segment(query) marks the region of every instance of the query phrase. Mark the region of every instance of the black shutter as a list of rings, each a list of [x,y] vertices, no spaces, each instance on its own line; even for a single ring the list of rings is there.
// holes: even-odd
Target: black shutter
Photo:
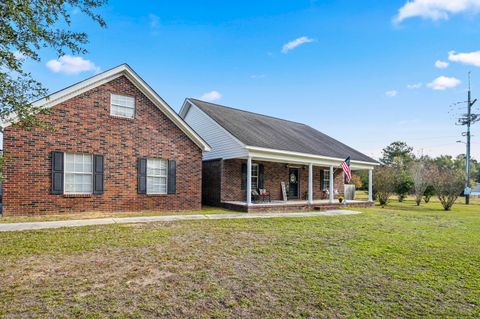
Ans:
[[[93,194],[103,194],[104,192],[104,156],[102,155],[94,155],[93,158]]]
[[[320,184],[322,192],[324,189],[324,171],[322,168],[320,171],[320,182],[322,184]]]
[[[59,151],[51,151],[52,165],[51,173],[52,179],[52,194],[63,194],[64,190],[64,153]]]
[[[242,176],[241,183],[241,189],[244,190],[246,189],[247,171],[247,164],[245,163],[243,163],[241,169]]]
[[[137,188],[138,194],[146,194],[147,190],[146,189],[146,183],[147,175],[146,177],[147,171],[147,159],[145,158],[138,158],[137,167]]]
[[[258,167],[259,171],[258,182],[258,188],[260,189],[264,189],[264,166],[263,164],[259,164]]]
[[[174,160],[169,160],[168,163],[168,179],[167,188],[168,186],[167,193],[170,194],[176,194],[176,161]]]

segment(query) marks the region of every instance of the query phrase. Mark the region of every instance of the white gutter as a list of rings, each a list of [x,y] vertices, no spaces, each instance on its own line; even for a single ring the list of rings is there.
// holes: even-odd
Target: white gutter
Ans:
[[[339,166],[346,159],[342,158],[338,158],[316,155],[304,153],[281,150],[250,146],[245,146],[245,149],[248,151],[249,155],[256,159],[260,159],[271,160],[281,162],[304,164],[309,164],[309,163],[328,166],[330,165]],[[381,164],[377,163],[363,161],[351,160],[351,165],[352,169],[372,169]]]

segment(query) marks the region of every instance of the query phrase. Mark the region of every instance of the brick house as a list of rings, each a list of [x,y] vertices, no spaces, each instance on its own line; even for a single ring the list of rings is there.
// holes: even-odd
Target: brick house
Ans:
[[[378,162],[346,145],[304,124],[289,121],[189,98],[183,104],[180,115],[213,149],[203,156],[203,166],[202,199],[204,204],[248,211],[298,210],[316,208],[331,208],[340,204],[336,198],[344,195],[344,174],[340,166],[347,157],[351,158],[350,166],[352,170],[369,170],[369,201],[349,200],[347,204],[357,206],[368,206],[373,204],[372,195],[372,171]],[[271,196],[260,196],[260,190],[265,190]]]
[[[202,153],[210,149],[209,145],[170,108],[129,66],[124,64],[80,82],[34,103],[35,107],[50,108],[49,114],[39,114],[39,118],[47,124],[47,128],[37,127],[27,131],[14,121],[4,127],[4,151],[3,216],[92,211],[154,211],[195,210],[201,208]]]

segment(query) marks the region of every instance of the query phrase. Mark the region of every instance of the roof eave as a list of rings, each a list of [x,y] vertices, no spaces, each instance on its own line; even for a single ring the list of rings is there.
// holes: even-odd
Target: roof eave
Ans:
[[[291,161],[294,162],[307,164],[310,163],[314,164],[333,165],[339,165],[346,159],[318,155],[314,154],[303,153],[290,151],[267,148],[252,146],[245,146],[245,147],[251,156],[263,158],[267,159]],[[372,168],[381,164],[377,162],[369,162],[365,161],[351,160],[351,164],[352,168],[363,169],[367,169]]]

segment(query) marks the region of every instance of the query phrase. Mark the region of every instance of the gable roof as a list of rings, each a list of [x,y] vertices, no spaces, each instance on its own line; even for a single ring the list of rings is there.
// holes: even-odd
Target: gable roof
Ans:
[[[81,94],[94,88],[111,81],[119,77],[124,76],[130,81],[163,113],[198,146],[204,151],[208,151],[212,148],[168,105],[128,64],[122,64],[120,65],[79,82],[61,90],[53,93],[46,97],[32,103],[33,107],[47,109]],[[18,121],[16,118],[14,118],[6,123],[2,123],[2,129]]]
[[[214,120],[221,126],[242,143],[249,146],[315,155],[341,159],[343,160],[349,156],[351,160],[377,164],[377,161],[350,147],[307,125],[300,123],[246,111],[195,99],[189,97],[188,101],[195,105]]]

